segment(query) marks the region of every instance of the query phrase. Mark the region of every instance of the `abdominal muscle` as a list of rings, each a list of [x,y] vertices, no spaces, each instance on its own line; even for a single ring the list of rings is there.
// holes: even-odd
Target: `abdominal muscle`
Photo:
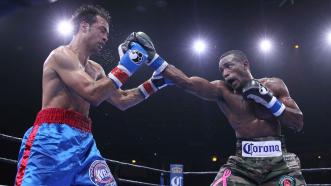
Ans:
[[[277,136],[281,134],[281,130],[280,125],[277,119],[271,115],[267,110],[263,110],[263,107],[256,106],[257,103],[252,103],[245,100],[243,98],[241,95],[233,93],[229,91],[223,94],[223,99],[216,101],[221,111],[223,112],[231,126],[235,131],[237,138],[253,138],[269,136]]]

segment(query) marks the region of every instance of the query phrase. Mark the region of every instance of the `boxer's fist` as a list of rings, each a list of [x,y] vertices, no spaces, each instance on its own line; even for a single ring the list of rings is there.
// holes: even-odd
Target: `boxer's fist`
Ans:
[[[275,96],[274,97],[268,88],[267,88],[258,81],[253,79],[253,80],[248,81],[246,85],[243,88],[242,93],[244,98],[246,99],[250,99],[260,104],[269,109],[269,110],[274,116],[278,116],[282,114],[282,113],[285,109],[285,105],[278,100]]]
[[[168,63],[156,53],[156,50],[153,43],[151,39],[146,33],[142,32],[134,32],[130,34],[123,44],[120,45],[119,51],[127,51],[130,46],[131,43],[134,42],[138,43],[147,51],[148,55],[148,62],[146,62],[147,65],[153,69],[156,73],[160,73],[167,67]]]
[[[132,32],[126,39],[123,44],[119,45],[121,46],[121,50],[125,52],[126,51],[130,48],[130,44],[133,42],[139,43],[147,52],[148,54],[148,58],[150,62],[154,57],[156,53],[156,51],[153,43],[149,36],[143,32]]]
[[[154,72],[151,78],[139,86],[138,87],[141,93],[144,95],[145,99],[159,90],[169,85],[173,85],[173,83],[169,80],[165,78],[161,75]]]
[[[151,81],[156,88],[157,86],[158,91],[159,90],[169,85],[173,85],[173,82],[172,81],[168,79],[163,77],[161,74],[156,74],[158,73],[154,72],[150,80],[151,80]]]
[[[258,103],[263,104],[261,105],[267,106],[268,104],[271,100],[273,96],[272,95],[270,91],[259,82],[256,80],[249,80],[243,88],[242,93],[243,91],[243,97],[246,99],[251,99]]]
[[[113,80],[113,81],[119,89],[127,80],[143,63],[147,62],[147,59],[148,55],[146,50],[141,46],[137,43],[133,42],[130,44],[130,48],[123,53],[123,51],[119,51],[120,59],[119,63],[108,75],[109,78]]]

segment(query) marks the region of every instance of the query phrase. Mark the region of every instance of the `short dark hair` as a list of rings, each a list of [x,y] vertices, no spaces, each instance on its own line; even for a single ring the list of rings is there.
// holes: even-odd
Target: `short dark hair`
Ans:
[[[220,60],[225,57],[232,54],[236,57],[240,59],[242,61],[247,61],[248,63],[248,59],[245,53],[239,50],[232,50],[228,51],[221,55]]]
[[[82,21],[84,21],[90,24],[94,24],[92,23],[96,22],[96,16],[98,15],[105,19],[108,23],[109,24],[111,18],[109,12],[100,6],[96,5],[83,5],[77,9],[72,16],[71,20],[74,26],[74,33],[76,34],[79,30],[79,26]]]

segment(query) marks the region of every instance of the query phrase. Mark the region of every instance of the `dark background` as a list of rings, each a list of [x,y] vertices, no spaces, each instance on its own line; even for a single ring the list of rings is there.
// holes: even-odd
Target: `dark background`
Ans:
[[[91,58],[100,62],[107,72],[115,66],[118,60],[117,47],[132,31],[144,31],[152,37],[159,54],[189,75],[196,75],[211,80],[221,79],[221,75],[218,71],[218,57],[229,49],[239,49],[245,51],[251,63],[254,78],[278,76],[284,80],[292,96],[303,111],[305,124],[303,132],[297,133],[284,128],[288,150],[295,153],[301,158],[302,168],[331,167],[331,128],[329,120],[331,99],[330,77],[331,67],[331,46],[325,43],[325,34],[331,27],[331,0],[223,0],[143,0],[99,1],[59,0],[53,4],[43,0],[18,1],[0,0],[0,27],[1,105],[0,110],[1,118],[0,133],[21,137],[32,124],[41,106],[41,88],[42,66],[50,51],[60,45],[68,43],[70,39],[59,36],[55,30],[57,21],[62,18],[69,18],[74,10],[84,3],[100,4],[110,11],[112,17],[109,43],[104,52]],[[137,160],[137,164],[168,170],[170,163],[184,163],[184,171],[217,171],[220,167],[234,151],[236,138],[233,131],[215,103],[203,101],[175,87],[170,87],[161,91],[144,102],[124,112],[118,110],[106,102],[97,108],[91,108],[91,117],[94,123],[93,132],[99,148],[104,157],[129,163],[133,159]],[[159,173],[141,169],[110,164],[112,171],[118,177],[153,183],[159,183]],[[0,162],[0,184],[12,185],[16,172],[15,166]],[[1,157],[17,159],[19,144],[5,140],[0,140]],[[185,185],[210,185],[215,175],[187,175],[184,179]],[[143,66],[129,81],[124,88],[136,87],[150,76],[153,71]],[[330,172],[304,173],[307,183],[331,183]],[[205,54],[198,56],[191,51],[192,41],[198,37],[208,40],[208,49]],[[259,39],[265,36],[271,37],[274,42],[274,51],[266,55],[261,53],[257,47]],[[210,156],[215,154],[220,159],[216,162],[212,162]],[[300,44],[300,49],[294,49],[293,44]]]

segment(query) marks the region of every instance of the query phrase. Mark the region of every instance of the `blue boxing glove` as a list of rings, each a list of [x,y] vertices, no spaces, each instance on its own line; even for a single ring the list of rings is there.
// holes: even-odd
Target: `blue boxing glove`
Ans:
[[[138,88],[146,100],[150,95],[151,95],[155,93],[159,90],[169,85],[173,85],[173,84],[170,80],[163,77],[162,75],[155,72],[154,72],[151,78],[143,83],[144,84],[139,85]]]
[[[242,92],[244,98],[246,99],[250,99],[256,102],[257,103],[261,104],[268,109],[273,115],[277,117],[281,115],[284,111],[286,107],[283,103],[278,100],[275,96],[273,96],[269,89],[268,89],[264,86],[258,81],[253,79],[254,80],[251,80],[243,87]]]
[[[147,52],[140,44],[133,42],[131,42],[128,49],[124,54],[124,52],[119,50],[120,59],[119,63],[108,75],[109,78],[113,80],[117,87],[118,88],[120,88],[129,78],[143,63],[147,62],[148,58],[148,56]],[[120,44],[119,49],[121,46]]]
[[[132,42],[136,42],[138,43],[147,51],[148,55],[148,62],[145,63],[150,67],[158,74],[162,72],[168,65],[168,63],[162,58],[157,54],[153,43],[149,36],[143,32],[133,32],[127,39],[125,43],[121,46],[124,52],[125,51],[127,50],[130,43]]]

